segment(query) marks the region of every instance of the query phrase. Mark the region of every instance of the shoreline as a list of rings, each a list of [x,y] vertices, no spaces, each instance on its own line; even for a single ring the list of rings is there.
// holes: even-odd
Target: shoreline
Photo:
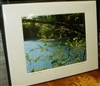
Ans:
[[[26,41],[45,41],[50,42],[55,41],[66,40],[68,38],[63,38],[61,39],[35,39],[23,40]]]

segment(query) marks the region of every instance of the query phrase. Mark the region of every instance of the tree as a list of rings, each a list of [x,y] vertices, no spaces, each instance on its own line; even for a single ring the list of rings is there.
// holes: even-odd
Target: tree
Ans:
[[[29,53],[26,53],[26,58],[30,64],[31,65],[32,63],[37,62],[43,58],[41,57],[44,57],[43,61],[46,62],[48,59],[51,63],[52,67],[53,68],[70,64],[85,61],[86,59],[86,48],[85,31],[85,18],[84,13],[74,13],[76,14],[71,14],[55,15],[37,16],[33,17],[32,19],[22,18],[23,25],[24,39],[27,40],[25,39],[29,40],[34,38],[37,39],[41,39],[41,41],[45,44],[43,45],[38,45],[38,48],[32,49],[30,49]],[[41,56],[38,56],[33,59],[31,58],[30,53],[34,53],[35,50],[40,50],[42,54]],[[31,73],[36,71],[48,69],[48,68],[47,64],[44,68],[32,69]],[[51,42],[49,44],[47,43],[49,39],[50,39]],[[53,50],[52,49],[55,46],[58,48]],[[51,53],[46,55],[44,54],[48,52],[50,52]],[[53,38],[54,40],[55,41],[51,41]]]

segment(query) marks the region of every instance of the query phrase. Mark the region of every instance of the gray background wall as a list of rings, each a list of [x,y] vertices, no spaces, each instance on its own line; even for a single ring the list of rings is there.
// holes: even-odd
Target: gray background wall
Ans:
[[[5,59],[4,52],[2,43],[1,30],[0,33],[0,86],[8,86],[8,82],[7,73]]]

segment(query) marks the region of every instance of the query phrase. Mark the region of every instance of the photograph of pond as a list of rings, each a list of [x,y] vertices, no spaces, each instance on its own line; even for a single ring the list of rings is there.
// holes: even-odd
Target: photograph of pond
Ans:
[[[86,44],[85,27],[85,13],[69,13],[71,14],[66,14],[48,15],[42,15],[42,16],[31,14],[29,16],[23,17],[22,18],[23,36],[24,38],[25,59],[26,59],[27,73],[30,73],[44,70],[64,66],[81,62],[86,61]]]

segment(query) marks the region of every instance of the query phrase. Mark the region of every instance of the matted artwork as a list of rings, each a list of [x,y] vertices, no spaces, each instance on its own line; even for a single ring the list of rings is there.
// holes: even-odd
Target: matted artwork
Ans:
[[[98,68],[98,64],[97,33],[96,5],[96,1],[77,1],[69,2],[63,1],[65,2],[54,2],[34,3],[12,4],[4,4],[3,3],[2,8],[4,23],[4,28],[3,30],[5,39],[4,39],[6,46],[6,50],[5,50],[9,68],[8,73],[9,71],[10,81],[11,85],[25,85],[25,86],[44,82],[52,80],[69,76],[89,71],[94,70]]]
[[[22,17],[23,30],[24,38],[25,55],[27,67],[27,72],[34,72],[48,69],[52,68],[61,67],[59,66],[64,66],[80,62],[86,61],[86,46],[85,29],[85,14],[83,13],[73,13],[71,14],[46,15],[37,16],[39,15],[30,14],[26,17]]]

